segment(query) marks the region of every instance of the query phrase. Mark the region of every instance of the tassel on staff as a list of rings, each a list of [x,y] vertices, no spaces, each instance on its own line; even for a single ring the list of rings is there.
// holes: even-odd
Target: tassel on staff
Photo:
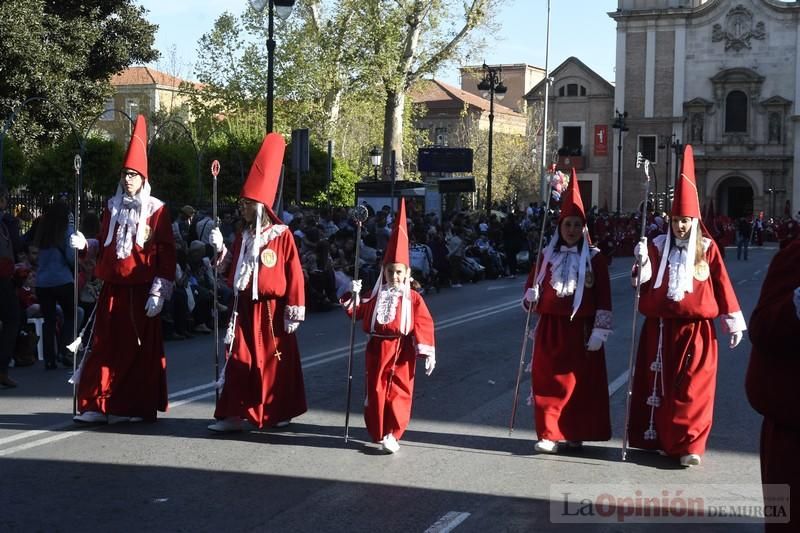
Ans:
[[[632,391],[635,371],[635,357],[638,310],[641,290],[641,278],[644,262],[640,260],[637,264],[636,284],[632,323],[631,348],[630,346],[628,369],[628,382],[626,398],[626,410],[622,448],[622,460],[626,461],[629,438],[629,431]],[[650,161],[643,157],[641,152],[637,153],[636,166],[638,168],[644,167],[645,181],[645,193],[642,207],[640,243],[644,241],[646,235],[647,219],[647,203],[649,198],[650,182]]]

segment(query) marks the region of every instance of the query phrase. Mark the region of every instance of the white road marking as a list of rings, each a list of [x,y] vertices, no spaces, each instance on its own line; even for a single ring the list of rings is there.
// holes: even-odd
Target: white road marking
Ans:
[[[426,529],[424,533],[448,533],[454,529],[463,522],[470,516],[470,513],[464,512],[454,512],[449,512],[443,516],[427,529]]]
[[[99,426],[92,426],[77,430],[63,432],[64,429],[74,426],[74,422],[70,421],[37,430],[32,430],[19,433],[0,439],[0,446],[24,439],[31,439],[54,432],[58,432],[57,434],[41,438],[0,451],[0,457],[61,440],[87,432]],[[519,298],[439,321],[434,330],[438,331],[513,309],[519,305]],[[182,406],[214,395],[214,382],[179,390],[169,395],[169,399],[177,398],[201,391],[205,392],[176,401],[170,403],[170,412]],[[349,345],[324,351],[303,358],[303,369],[309,369],[345,357],[349,355]],[[609,385],[609,396],[613,395],[627,380],[628,370],[618,377]],[[611,276],[611,280],[627,277],[628,273],[624,272]],[[366,342],[360,342],[354,346],[354,350],[359,350],[366,346]],[[461,523],[470,514],[466,513],[465,517],[458,521],[453,527]],[[450,529],[440,531],[450,531]]]
[[[625,384],[627,383],[629,372],[630,371],[626,370],[610,383],[608,387],[608,394],[610,398],[614,393]]]

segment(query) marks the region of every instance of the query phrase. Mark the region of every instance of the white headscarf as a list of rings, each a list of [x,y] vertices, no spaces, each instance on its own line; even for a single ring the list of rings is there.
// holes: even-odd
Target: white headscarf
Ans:
[[[699,235],[697,218],[693,218],[688,239],[683,247],[683,242],[673,250],[671,250],[671,232],[667,234],[665,239],[657,276],[653,288],[659,288],[663,282],[664,273],[668,263],[670,268],[670,275],[667,296],[674,301],[681,301],[686,293],[693,293],[694,266],[696,258],[697,242]]]
[[[116,256],[120,259],[124,259],[130,256],[133,245],[133,237],[134,231],[136,236],[136,244],[143,248],[146,238],[146,232],[147,226],[145,222],[149,215],[151,186],[146,178],[139,192],[132,197],[123,192],[121,184],[118,184],[116,193],[108,202],[108,206],[111,211],[109,226],[104,246],[108,246],[116,234]],[[149,211],[143,213],[143,209]]]

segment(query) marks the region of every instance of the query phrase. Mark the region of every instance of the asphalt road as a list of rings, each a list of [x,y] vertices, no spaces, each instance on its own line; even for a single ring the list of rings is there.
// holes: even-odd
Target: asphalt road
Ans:
[[[359,408],[363,386],[363,336],[358,336],[350,444],[343,442],[349,322],[340,310],[311,315],[298,331],[310,411],[282,430],[254,430],[229,436],[212,435],[206,428],[213,412],[213,353],[211,335],[166,343],[171,409],[154,424],[121,424],[99,427],[78,426],[71,421],[71,388],[66,371],[46,372],[39,366],[10,370],[21,387],[0,393],[0,531],[385,531],[398,532],[573,531],[578,525],[561,522],[576,519],[592,531],[661,531],[675,526],[653,516],[644,523],[564,512],[563,500],[596,488],[619,495],[630,485],[693,491],[712,501],[749,502],[747,493],[759,490],[758,442],[760,418],[747,404],[743,384],[750,347],[747,338],[733,351],[721,335],[715,421],[702,467],[680,469],[673,460],[633,449],[624,463],[619,455],[625,405],[625,382],[632,328],[633,294],[627,276],[631,260],[617,258],[611,266],[615,330],[606,347],[614,438],[608,442],[587,444],[582,451],[550,455],[535,454],[532,409],[526,405],[530,375],[524,377],[515,432],[510,437],[508,427],[525,320],[519,301],[525,276],[478,283],[425,296],[437,325],[437,368],[431,377],[417,377],[413,418],[397,455],[383,455],[368,439]],[[727,264],[746,317],[751,313],[774,248],[752,249],[749,262],[729,260]],[[707,517],[681,526],[687,531],[760,531],[762,526],[755,521],[714,524]]]

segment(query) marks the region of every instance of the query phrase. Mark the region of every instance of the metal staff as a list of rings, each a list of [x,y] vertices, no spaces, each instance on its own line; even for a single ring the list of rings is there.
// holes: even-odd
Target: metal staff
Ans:
[[[641,289],[641,278],[644,262],[640,260],[637,264],[636,285],[633,314],[632,327],[631,344],[629,356],[628,373],[628,382],[626,400],[626,411],[622,449],[622,461],[626,460],[628,444],[629,438],[628,439],[633,382],[635,371],[635,356],[637,321],[637,315]],[[644,164],[645,182],[645,192],[644,201],[642,205],[642,224],[640,238],[641,243],[646,236],[646,224],[647,204],[649,196],[650,180],[650,161],[643,157],[640,151],[637,154],[636,167],[639,168]]]
[[[80,223],[80,205],[82,184],[81,175],[82,160],[80,155],[75,155],[74,159],[75,181],[74,211],[73,226],[73,232],[78,231]],[[78,338],[79,328],[78,319],[79,297],[79,252],[74,250],[73,271],[73,339]],[[72,400],[73,416],[77,415],[77,385],[73,382],[73,396]],[[73,354],[73,376],[77,369],[77,360],[78,352]]]
[[[513,432],[515,422],[518,400],[519,390],[523,371],[525,354],[530,330],[530,322],[534,303],[531,302],[527,310],[526,319],[517,375],[515,384],[514,395],[509,430],[509,437]],[[539,260],[541,253],[552,193],[552,183],[549,179],[547,185],[548,185],[547,200],[543,216],[537,253],[535,259],[533,283],[535,284],[538,276],[539,264]]]
[[[353,375],[352,371],[354,355],[354,347],[356,320],[356,310],[359,302],[359,293],[351,293],[352,309],[349,348],[347,392],[344,442],[347,443],[349,438],[349,423],[352,388],[352,381]],[[354,280],[358,279],[359,269],[359,249],[361,236],[362,224],[369,216],[368,210],[362,205],[358,205],[353,210],[352,216],[356,224],[356,234],[354,254],[355,255],[354,266]]]
[[[215,248],[213,275],[214,286],[213,295],[213,309],[214,349],[215,383],[219,380],[219,317],[217,285],[218,285],[218,276],[217,265],[219,258],[219,254]],[[220,169],[220,164],[218,160],[213,160],[211,167],[211,173],[213,178],[212,185],[212,215],[215,225],[219,227],[218,210],[217,179]],[[219,398],[219,389],[215,387],[215,398],[217,402]]]

